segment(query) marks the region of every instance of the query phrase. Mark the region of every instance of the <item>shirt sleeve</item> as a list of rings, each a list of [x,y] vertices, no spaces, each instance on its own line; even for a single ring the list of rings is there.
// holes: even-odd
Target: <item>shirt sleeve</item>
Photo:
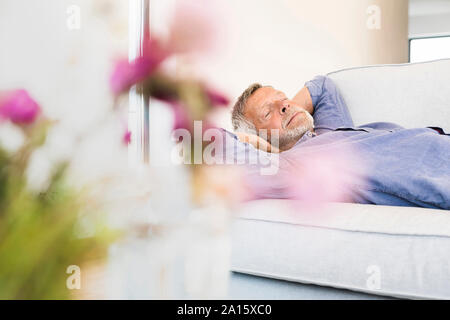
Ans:
[[[304,84],[310,92],[314,109],[313,115],[315,128],[320,129],[335,129],[341,127],[353,127],[354,125],[347,106],[338,89],[330,78],[325,76],[317,76]]]

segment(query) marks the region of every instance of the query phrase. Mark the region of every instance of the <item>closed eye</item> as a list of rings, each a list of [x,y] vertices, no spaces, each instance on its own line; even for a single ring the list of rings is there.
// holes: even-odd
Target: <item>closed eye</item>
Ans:
[[[265,118],[268,118],[271,112],[272,111],[268,111],[265,115]]]

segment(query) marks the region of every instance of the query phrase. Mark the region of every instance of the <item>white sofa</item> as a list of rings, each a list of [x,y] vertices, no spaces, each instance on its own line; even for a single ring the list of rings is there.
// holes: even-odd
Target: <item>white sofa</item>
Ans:
[[[292,205],[291,200],[259,200],[244,204],[237,215],[233,227],[232,270],[236,272],[306,284],[313,284],[394,297],[450,299],[450,211],[408,207],[399,207],[338,203],[327,203],[320,213],[301,212]],[[378,121],[389,121],[408,127],[438,126],[450,133],[450,59],[413,64],[371,66],[341,70],[327,74],[334,80],[349,108],[356,125]],[[277,287],[283,286],[283,282],[271,281],[269,285],[251,286],[245,281],[256,281],[250,279],[234,283],[232,298],[274,298],[273,292],[278,292]],[[312,298],[307,295],[296,295],[291,293],[275,297]],[[252,291],[242,295],[237,294],[250,287]],[[296,290],[291,285],[288,290]]]

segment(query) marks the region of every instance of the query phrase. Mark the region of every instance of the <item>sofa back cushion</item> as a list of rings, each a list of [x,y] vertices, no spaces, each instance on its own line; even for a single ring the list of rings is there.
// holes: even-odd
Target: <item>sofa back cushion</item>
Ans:
[[[329,73],[328,75],[337,85],[351,112],[355,125],[381,121],[386,122],[393,122],[408,128],[434,126],[442,127],[446,132],[450,132],[450,58],[428,62],[408,64],[370,66],[345,69]]]

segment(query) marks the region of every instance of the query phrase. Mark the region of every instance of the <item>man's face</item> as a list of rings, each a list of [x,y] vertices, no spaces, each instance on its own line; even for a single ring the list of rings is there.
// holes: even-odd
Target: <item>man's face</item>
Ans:
[[[298,104],[293,101],[288,99],[284,93],[271,87],[262,87],[254,92],[247,101],[244,116],[255,125],[258,132],[262,129],[266,129],[269,140],[270,138],[272,129],[279,129],[279,146],[282,147],[286,145],[295,143],[302,135],[313,128],[313,118],[309,113]]]

